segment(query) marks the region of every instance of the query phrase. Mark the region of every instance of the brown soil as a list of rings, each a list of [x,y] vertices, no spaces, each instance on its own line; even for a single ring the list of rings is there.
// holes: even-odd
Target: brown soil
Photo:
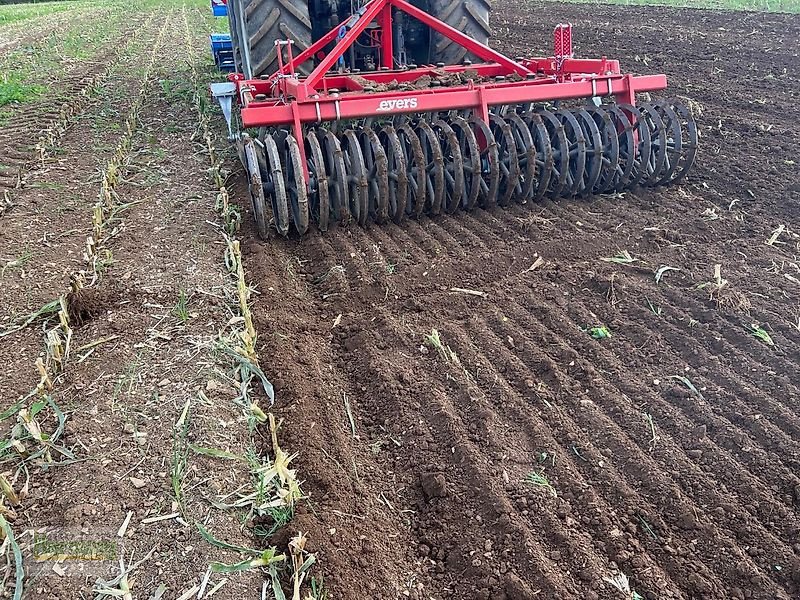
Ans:
[[[297,240],[258,241],[249,222],[244,245],[247,271],[258,285],[257,324],[289,446],[300,451],[299,467],[310,502],[301,508],[292,526],[308,531],[334,597],[350,600],[386,598],[623,598],[606,580],[621,572],[644,599],[800,598],[800,425],[795,408],[800,398],[800,270],[799,266],[797,126],[799,16],[535,3],[507,0],[494,7],[497,46],[513,55],[550,53],[552,25],[571,20],[578,55],[609,55],[637,72],[667,72],[672,93],[697,101],[702,139],[696,167],[688,182],[670,188],[407,222],[402,226],[338,229]],[[631,267],[604,261],[623,249],[639,260]],[[710,285],[717,263],[728,284],[716,293]],[[585,329],[606,325],[613,337],[595,341]],[[545,475],[553,490],[525,482],[533,471]],[[774,347],[751,335],[753,323],[769,331]],[[444,345],[441,353],[427,339],[436,328]],[[764,244],[781,223],[787,227],[774,245]],[[662,266],[677,267],[656,284],[654,272]],[[485,298],[451,291],[456,287],[482,291]]]
[[[187,443],[243,455],[253,439],[270,448],[265,430],[250,432],[230,363],[216,345],[237,328],[236,285],[227,272],[208,159],[199,146],[187,68],[199,57],[207,63],[206,7],[185,13],[160,6],[126,23],[138,36],[107,39],[94,58],[64,69],[55,92],[15,108],[0,134],[0,201],[13,204],[0,218],[0,328],[70,290],[70,275],[86,267],[83,255],[99,190],[98,173],[114,155],[152,50],[159,58],[117,188],[119,206],[106,243],[114,258],[92,288],[72,298],[73,352],[50,393],[67,418],[60,444],[76,457],[55,466],[29,460],[24,472],[13,450],[3,454],[2,472],[24,496],[7,517],[28,558],[31,531],[51,527],[117,541],[126,565],[149,556],[133,573],[133,598],[179,597],[200,583],[211,561],[236,562],[242,555],[213,546],[198,535],[197,522],[228,544],[285,548],[297,529],[307,533],[332,599],[363,600],[404,597],[514,600],[624,598],[606,580],[622,572],[646,599],[800,598],[800,380],[800,268],[797,104],[799,16],[497,1],[493,17],[496,45],[510,54],[549,54],[554,23],[572,21],[579,55],[608,54],[638,72],[667,72],[673,93],[698,102],[701,146],[695,171],[682,185],[664,189],[420,220],[382,227],[337,229],[296,240],[259,241],[248,214],[241,237],[248,281],[257,286],[254,308],[262,367],[275,386],[282,445],[293,453],[307,496],[292,522],[269,539],[256,538],[244,514],[220,507],[218,500],[252,484],[247,464],[189,453],[179,495],[172,486],[177,424],[188,404]],[[26,395],[40,382],[34,360],[44,357],[44,321],[0,339],[0,411],[36,400]],[[95,578],[36,571],[26,557],[25,598],[91,598]],[[228,574],[220,599],[262,597],[263,572]],[[43,158],[30,146],[50,126],[57,129]],[[639,260],[629,267],[602,260],[624,249]],[[243,178],[237,177],[233,199],[248,211]],[[586,329],[606,325],[613,336],[595,341]],[[753,323],[770,332],[772,347],[751,334]],[[52,411],[40,419],[47,433],[55,428]],[[662,266],[676,266],[657,284],[653,274]],[[545,477],[550,487],[525,481],[532,472]],[[0,584],[0,595],[9,595],[13,575]],[[715,265],[728,284],[715,289]],[[764,244],[781,224],[786,226],[772,245]],[[183,292],[189,314],[175,310]],[[5,438],[18,419],[3,420]],[[102,576],[119,574],[115,559]],[[116,532],[131,515],[122,538]]]

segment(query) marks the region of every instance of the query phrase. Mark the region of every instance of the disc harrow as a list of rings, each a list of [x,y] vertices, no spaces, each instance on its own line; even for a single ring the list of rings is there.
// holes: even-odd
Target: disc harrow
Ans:
[[[298,140],[286,131],[264,131],[255,141],[245,134],[245,146],[257,159],[246,159],[254,215],[261,235],[269,229],[268,214],[279,234],[305,233],[311,223],[322,232],[332,225],[401,223],[404,219],[541,201],[621,192],[635,188],[665,185],[682,179],[692,165],[697,146],[697,127],[686,107],[676,102],[659,101],[569,108],[507,106],[491,113],[488,124],[479,117],[458,113],[399,117],[381,122],[353,124],[336,132],[323,127],[306,127],[303,138],[309,182],[305,187]]]
[[[683,179],[693,164],[698,144],[698,130],[690,109],[680,102],[659,100],[637,102],[637,95],[666,89],[666,76],[624,74],[616,60],[573,58],[570,25],[556,26],[553,57],[513,60],[473,40],[405,0],[370,0],[353,16],[293,57],[292,42],[276,40],[278,71],[271,76],[247,80],[243,74],[230,74],[229,83],[212,85],[212,91],[219,100],[246,170],[258,234],[266,238],[273,227],[280,235],[304,234],[310,229],[325,231],[336,225],[402,223],[405,219],[587,196],[669,184]],[[403,52],[394,45],[392,20],[400,11],[462,46],[483,63],[456,65],[415,65],[399,62]],[[350,47],[368,42],[374,50],[378,70],[357,73],[346,61]],[[237,100],[240,132],[233,132],[232,103]]]

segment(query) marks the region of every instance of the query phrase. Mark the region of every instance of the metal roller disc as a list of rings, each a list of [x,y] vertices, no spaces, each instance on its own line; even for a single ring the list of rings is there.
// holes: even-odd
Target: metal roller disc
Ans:
[[[554,159],[548,131],[540,115],[531,112],[524,115],[523,120],[527,125],[531,134],[536,152],[535,156],[536,164],[536,182],[533,191],[533,201],[540,201],[544,196],[549,188],[549,184],[553,171]]]
[[[296,231],[301,235],[307,231],[309,223],[309,212],[307,188],[299,146],[293,135],[287,133],[282,148],[283,173],[285,180],[285,187],[289,202]]]
[[[452,214],[460,207],[465,188],[464,175],[464,163],[461,153],[459,139],[452,127],[442,119],[438,119],[433,124],[434,129],[438,134],[444,160],[445,192],[443,200],[443,208],[447,214]]]
[[[237,147],[248,177],[248,185],[257,232],[259,237],[266,240],[268,236],[268,227],[266,219],[266,204],[260,166],[259,165],[258,154],[261,150],[253,139],[245,133],[241,138],[241,142]]]
[[[682,139],[683,139],[679,117],[673,108],[664,100],[655,102],[654,107],[660,115],[666,134],[666,153],[663,170],[657,184],[666,184],[673,180],[676,172],[681,161],[682,147]]]
[[[552,198],[556,198],[560,197],[568,180],[569,174],[569,143],[563,126],[558,118],[550,111],[546,109],[540,108],[537,112],[541,117],[547,130],[553,157],[553,166],[548,188],[548,195]]]
[[[629,104],[619,104],[618,106],[625,114],[628,118],[632,126],[635,152],[634,155],[634,164],[630,179],[628,183],[628,187],[639,185],[648,178],[648,166],[651,154],[651,139],[649,126],[643,117],[642,111],[638,108]]]
[[[679,161],[673,176],[671,182],[677,181],[684,177],[693,165],[695,159],[698,146],[698,131],[695,119],[690,109],[683,104],[673,100],[673,108],[678,117],[681,131],[681,151]]]
[[[518,160],[516,143],[510,125],[502,118],[495,114],[490,114],[490,126],[498,147],[498,152],[500,172],[500,178],[497,203],[504,207],[510,203],[511,199],[520,180],[520,168]]]
[[[618,141],[619,155],[619,159],[614,178],[613,187],[613,191],[619,192],[627,188],[631,181],[635,166],[636,148],[633,131],[633,126],[627,114],[615,103],[604,106],[612,120]]]
[[[498,150],[498,146],[490,129],[483,119],[473,115],[468,122],[473,129],[479,149],[481,176],[480,188],[477,201],[481,207],[487,209],[496,205],[500,179],[500,170]]]
[[[358,134],[366,170],[369,197],[368,212],[371,219],[380,225],[388,219],[389,203],[389,192],[388,159],[377,135],[371,128],[363,127]]]
[[[537,169],[537,149],[529,128],[519,115],[511,111],[505,118],[506,122],[510,125],[515,142],[520,172],[519,182],[515,189],[514,199],[520,203],[526,203],[534,197]]]
[[[409,174],[408,183],[408,194],[405,209],[407,215],[420,216],[424,211],[426,204],[428,180],[427,176],[425,155],[419,138],[410,125],[405,124],[400,126],[396,130],[402,144],[405,159]]]
[[[349,206],[349,187],[347,183],[347,172],[344,160],[344,156],[337,136],[327,130],[318,130],[318,134],[322,139],[323,156],[325,163],[325,170],[328,176],[330,204],[333,218],[341,224],[346,225],[350,220],[351,216]]]
[[[310,190],[309,199],[311,217],[316,223],[319,230],[324,232],[328,230],[330,213],[330,200],[328,176],[325,169],[325,163],[321,145],[314,130],[308,130],[305,137],[305,146],[310,180],[309,185]]]
[[[350,213],[362,227],[366,225],[368,216],[369,191],[364,160],[356,133],[351,129],[347,129],[342,136],[341,144],[347,176],[346,178],[350,203]]]
[[[586,142],[583,130],[576,118],[569,110],[560,109],[554,112],[563,126],[568,145],[569,166],[565,185],[561,192],[564,197],[575,196],[583,191],[583,186],[586,157]]]
[[[264,163],[260,164],[262,181],[264,185],[264,190],[270,194],[274,223],[279,233],[284,236],[288,234],[290,222],[289,217],[289,209],[284,176],[277,144],[271,135],[266,135],[263,140],[264,152]]]
[[[614,190],[615,177],[619,161],[619,143],[613,121],[607,111],[603,108],[590,105],[587,110],[594,120],[598,128],[601,137],[602,159],[602,168],[593,192],[600,194]]]
[[[450,123],[457,136],[464,169],[464,194],[462,198],[462,207],[466,210],[472,210],[476,203],[480,192],[481,178],[480,151],[474,134],[468,122],[460,116],[453,116]]]
[[[590,114],[585,110],[581,108],[572,111],[575,116],[583,131],[586,142],[586,155],[583,179],[579,193],[580,195],[585,196],[591,194],[596,185],[602,169],[603,159],[602,137],[596,123]]]
[[[667,135],[663,123],[659,114],[651,104],[647,103],[639,103],[638,107],[640,111],[641,121],[648,129],[650,136],[650,153],[644,166],[644,171],[639,185],[648,186],[652,186],[656,185],[661,176],[665,164]]]
[[[427,203],[423,210],[429,214],[436,215],[440,213],[445,192],[444,160],[437,136],[433,130],[424,120],[420,120],[416,130],[423,152],[426,177],[426,195]]]
[[[409,174],[407,170],[407,164],[403,145],[397,132],[391,125],[386,125],[378,133],[379,140],[385,151],[388,163],[388,215],[395,223],[399,223],[405,214],[409,191]]]

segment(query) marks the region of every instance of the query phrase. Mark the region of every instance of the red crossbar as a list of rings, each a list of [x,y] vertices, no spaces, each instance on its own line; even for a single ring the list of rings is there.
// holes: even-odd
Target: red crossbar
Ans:
[[[488,85],[471,85],[448,88],[370,93],[366,92],[329,95],[288,104],[275,100],[250,103],[240,110],[244,127],[258,127],[293,123],[296,115],[301,123],[360,118],[384,114],[430,112],[458,109],[473,109],[482,112],[484,106],[583,98],[599,95],[623,96],[626,101],[637,92],[660,90],[666,88],[666,77],[662,75],[636,76],[616,75],[611,77],[559,82],[553,78]]]

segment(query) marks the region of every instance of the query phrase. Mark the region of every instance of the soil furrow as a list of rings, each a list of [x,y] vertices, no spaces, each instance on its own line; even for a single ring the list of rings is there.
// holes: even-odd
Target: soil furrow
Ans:
[[[662,440],[667,446],[659,455],[672,472],[685,474],[686,482],[679,480],[681,487],[685,487],[694,479],[699,480],[685,489],[688,498],[692,498],[692,489],[703,490],[708,499],[704,501],[717,506],[726,506],[726,518],[729,522],[732,515],[734,522],[750,521],[755,527],[744,530],[729,526],[734,539],[742,538],[743,546],[773,550],[781,546],[775,537],[756,521],[734,513],[740,510],[753,513],[753,508],[760,507],[757,503],[744,504],[730,516],[731,509],[728,501],[721,495],[715,492],[718,486],[709,485],[708,477],[684,452],[683,447],[694,448],[698,441],[691,438],[691,433],[698,423],[680,419],[666,402],[657,395],[639,386],[634,386],[621,379],[614,383],[595,375],[585,392],[597,406],[602,406],[608,413],[607,420],[613,418],[604,428],[607,433],[616,430],[620,432],[619,448],[625,447],[623,430],[642,430],[641,414],[637,413],[635,419],[628,403],[624,405],[616,401],[611,404],[606,400],[620,396],[612,390],[615,386],[628,398],[647,399],[648,410],[659,408],[664,417],[660,422],[662,429],[667,429],[674,438],[667,437]],[[551,356],[552,368],[557,368],[559,360],[575,362],[576,367],[590,378],[595,370],[594,366],[581,360],[579,354],[560,341],[554,349],[555,357]],[[760,560],[760,565],[764,572],[770,573],[774,564],[792,564],[791,553],[788,546],[783,546],[782,551],[767,560]],[[538,321],[526,316],[527,312],[519,311],[518,317],[526,330],[553,339],[553,333],[540,327]],[[737,495],[743,498],[751,498],[753,490],[763,501],[768,501],[769,495],[764,486],[753,486]],[[639,437],[631,439],[639,449],[640,461],[653,463],[648,455],[644,454],[646,439]],[[692,510],[711,522],[715,522],[714,514],[694,506]],[[742,483],[741,479],[746,472],[740,470],[736,479],[725,479],[727,486]],[[567,391],[560,396],[566,400],[574,390],[574,385],[567,384]],[[560,319],[547,319],[551,323],[561,323]],[[771,516],[763,515],[764,522],[770,522]],[[658,497],[657,486],[655,486],[653,499]],[[557,328],[557,334],[564,335]],[[532,342],[526,341],[526,348]],[[656,477],[655,482],[663,478]],[[777,577],[780,581],[786,577]],[[776,576],[783,575],[779,571]],[[683,445],[678,441],[683,439]],[[758,511],[753,516],[758,516]]]
[[[773,575],[772,564],[793,564],[791,548],[782,545],[764,529],[745,532],[733,526],[723,529],[718,526],[713,529],[717,542],[713,548],[699,548],[693,542],[695,529],[705,530],[709,523],[718,523],[711,512],[702,506],[725,506],[732,524],[741,522],[741,518],[722,495],[716,495],[710,489],[704,492],[710,496],[701,503],[693,498],[693,489],[706,490],[710,484],[685,455],[679,445],[671,445],[668,437],[662,440],[663,448],[659,455],[672,473],[683,473],[683,478],[676,481],[668,478],[662,471],[659,464],[641,446],[645,445],[646,437],[630,438],[623,432],[645,430],[640,412],[631,410],[631,406],[615,402],[612,406],[606,399],[620,396],[611,391],[611,384],[595,377],[589,389],[581,393],[569,377],[564,375],[564,389],[557,397],[557,401],[566,402],[571,407],[570,414],[591,431],[603,432],[603,440],[624,472],[632,473],[637,490],[654,506],[653,514],[659,515],[671,524],[665,527],[676,539],[684,538],[683,547],[692,547],[695,560],[702,560],[701,578],[691,581],[693,593],[708,593],[711,582],[702,574],[708,569],[718,573],[724,569],[727,578],[734,580],[745,572],[765,578],[764,584],[771,588],[770,594],[781,594],[781,588],[793,589],[790,576]],[[743,546],[777,553],[766,559],[746,559],[739,547],[739,539]],[[504,331],[512,331],[521,339],[526,339],[525,347],[535,343],[518,329],[509,329],[507,325]],[[570,398],[587,394],[593,405],[587,407]],[[558,367],[559,359],[550,357],[548,366],[555,371]],[[630,389],[623,391],[631,397],[637,397],[642,391]],[[476,330],[474,336],[489,336],[486,330]],[[530,320],[523,331],[535,331]],[[724,546],[727,560],[719,556]],[[742,571],[746,562],[750,571]],[[500,334],[496,341],[502,344]],[[774,578],[776,583],[767,583]],[[602,411],[591,406],[602,407]],[[727,529],[729,535],[722,534]]]

